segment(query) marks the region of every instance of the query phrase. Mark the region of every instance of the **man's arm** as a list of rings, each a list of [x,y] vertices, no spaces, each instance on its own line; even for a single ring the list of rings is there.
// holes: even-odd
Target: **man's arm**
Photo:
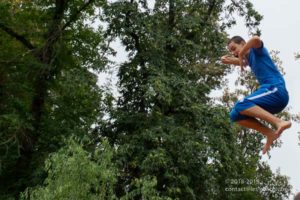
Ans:
[[[245,55],[248,51],[249,49],[253,48],[257,48],[261,47],[262,43],[261,39],[257,36],[253,36],[250,40],[249,39],[239,53],[241,56],[245,56]]]
[[[258,36],[254,36],[249,40],[248,40],[239,53],[238,57],[239,61],[239,65],[240,65],[242,69],[243,71],[243,69],[246,65],[247,62],[244,61],[247,61],[246,55],[252,47],[253,48],[260,48],[262,44],[262,42]]]
[[[250,40],[248,40],[239,53],[239,58],[244,58],[248,51],[252,48],[260,48],[262,44],[262,43],[261,39],[257,36],[253,36]]]

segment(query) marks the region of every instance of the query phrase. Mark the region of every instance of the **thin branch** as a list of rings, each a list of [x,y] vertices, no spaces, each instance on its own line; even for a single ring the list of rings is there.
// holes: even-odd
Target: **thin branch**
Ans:
[[[0,21],[0,29],[1,29],[8,34],[14,38],[19,41],[26,47],[30,50],[34,50],[36,48],[31,44],[32,43],[28,40],[23,36],[17,33],[13,30],[10,28],[6,26],[5,25],[4,23]]]
[[[78,18],[82,11],[86,9],[94,0],[89,0],[79,9],[72,15],[70,17],[68,21],[63,25],[61,24],[62,22],[65,10],[67,7],[68,1],[64,0],[56,0],[56,10],[53,18],[53,22],[49,29],[47,36],[47,41],[42,49],[41,54],[41,59],[45,61],[49,64],[51,61],[47,58],[50,52],[50,55],[53,47],[53,44],[57,41],[62,34],[62,33],[66,28],[67,27]]]
[[[216,0],[212,0],[210,3],[209,1],[209,5],[208,10],[206,14],[202,23],[200,24],[204,26],[205,26],[209,20],[209,19],[211,16],[216,5]]]
[[[25,56],[33,52],[33,50],[29,50],[24,53],[22,54],[16,54],[12,59],[8,60],[0,60],[0,64],[17,64],[24,63],[22,60]]]
[[[231,0],[232,6],[233,4],[236,8],[240,9],[241,14],[246,14],[246,11],[245,13],[244,9],[240,4],[233,0]]]
[[[4,145],[14,140],[16,140],[16,135],[14,135],[8,139],[7,140],[0,143],[0,146]]]
[[[211,15],[216,5],[216,0],[213,0],[209,5],[208,11],[206,17],[205,21],[207,21]]]
[[[46,41],[42,48],[41,48],[39,53],[37,54],[40,60],[45,64],[50,64],[51,60],[51,59],[49,55],[51,55],[53,51],[54,45],[60,37],[62,32],[60,27],[64,16],[64,13],[67,7],[68,2],[65,0],[56,0],[55,6],[56,4],[55,10],[55,14],[54,12],[53,18],[46,35]]]
[[[79,16],[83,10],[85,10],[88,6],[94,2],[94,0],[88,0],[85,4],[72,15],[71,15],[69,19],[62,28],[62,30],[64,30],[71,25],[71,23],[75,21]]]
[[[205,15],[203,19],[200,23],[200,25],[203,27],[207,27],[205,26],[209,25],[209,20],[216,6],[216,0],[211,0],[213,1],[210,1],[208,6],[207,13],[205,13]],[[191,32],[186,34],[186,39],[191,39],[195,36],[195,32]],[[194,12],[193,10],[192,12]],[[190,14],[192,14],[191,12]]]
[[[45,35],[49,38],[47,39],[51,39],[54,38],[59,37],[61,31],[60,30],[60,25],[64,16],[64,13],[67,6],[67,1],[63,0],[56,0],[56,3],[55,12],[53,16],[52,22],[48,30],[48,33]],[[57,32],[59,32],[59,34],[54,34]],[[53,40],[56,41],[56,39]]]

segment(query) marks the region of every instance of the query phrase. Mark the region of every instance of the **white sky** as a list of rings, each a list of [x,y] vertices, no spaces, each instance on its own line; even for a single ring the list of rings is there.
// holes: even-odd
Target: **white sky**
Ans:
[[[289,106],[292,106],[291,113],[300,113],[300,94],[299,90],[300,86],[300,60],[295,61],[295,53],[300,51],[300,17],[299,13],[300,5],[300,0],[251,0],[256,10],[264,16],[260,26],[262,33],[261,38],[264,42],[265,46],[270,50],[276,50],[280,51],[279,58],[283,63],[282,65],[286,73],[285,77],[287,88],[289,92],[290,98]],[[298,135],[300,128],[300,124],[293,123],[293,127],[286,131],[285,131],[281,137],[283,143],[281,147],[273,148],[270,152],[271,156],[270,160],[267,156],[263,157],[270,165],[274,173],[279,167],[281,174],[286,175],[290,178],[290,183],[293,187],[293,193],[300,192],[300,149]],[[241,20],[234,28],[229,31],[230,36],[239,35],[243,36],[245,39],[248,38],[248,33]],[[230,81],[234,81],[237,77],[230,76]]]

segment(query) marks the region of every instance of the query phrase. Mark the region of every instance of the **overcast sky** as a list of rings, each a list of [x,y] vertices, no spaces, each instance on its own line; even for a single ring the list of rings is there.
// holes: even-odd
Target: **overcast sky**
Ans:
[[[264,45],[270,50],[276,50],[280,51],[279,57],[283,63],[282,65],[286,73],[285,77],[287,88],[289,92],[290,98],[289,106],[292,107],[291,112],[294,113],[300,113],[300,60],[295,60],[295,53],[300,51],[300,17],[299,13],[300,5],[300,0],[251,0],[256,10],[264,16],[260,26],[262,33],[261,38],[264,42]],[[292,184],[294,193],[300,192],[300,149],[298,135],[300,128],[300,124],[293,123],[293,127],[284,132],[281,138],[283,144],[281,147],[273,148],[270,152],[271,156],[270,160],[266,155],[263,159],[269,163],[274,172],[280,168],[281,174],[286,175],[290,177],[290,184]],[[230,36],[239,35],[243,36],[246,39],[248,39],[248,33],[241,20],[236,27],[229,31]],[[231,76],[231,81],[235,81],[236,77]]]

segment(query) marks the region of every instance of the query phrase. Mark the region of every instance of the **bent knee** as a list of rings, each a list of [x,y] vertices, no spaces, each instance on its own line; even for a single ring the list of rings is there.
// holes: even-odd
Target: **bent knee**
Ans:
[[[230,118],[231,122],[236,122],[240,120],[244,120],[249,118],[248,116],[241,114],[242,111],[247,109],[252,106],[253,106],[253,103],[246,100],[247,101],[237,102],[235,105],[232,109],[230,113]]]

